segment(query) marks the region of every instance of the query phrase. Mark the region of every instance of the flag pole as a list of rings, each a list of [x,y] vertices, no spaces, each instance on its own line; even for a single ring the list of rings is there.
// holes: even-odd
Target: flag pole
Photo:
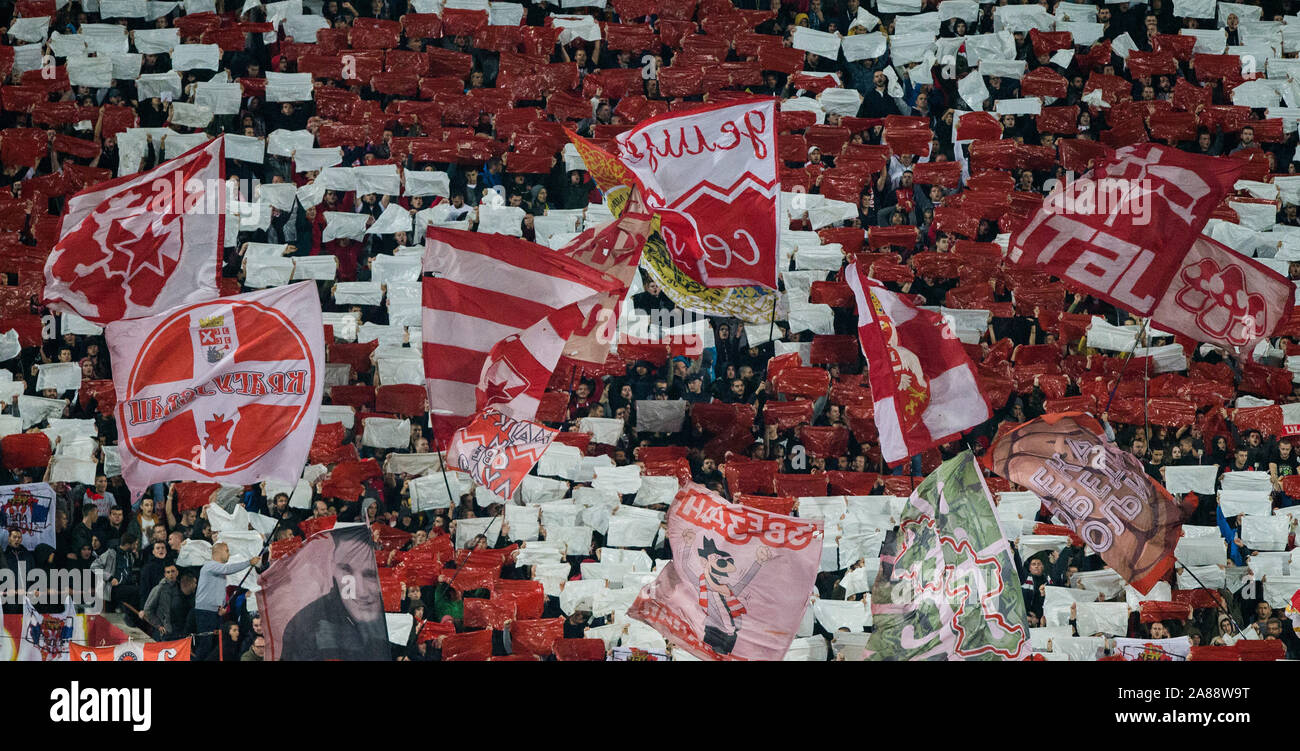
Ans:
[[[1146,329],[1150,319],[1144,319],[1142,325],[1136,335],[1133,345],[1130,349],[1128,355],[1112,389],[1105,407],[1102,411],[1104,413],[1108,412],[1119,385],[1135,353],[1139,340]]]
[[[1220,611],[1228,617],[1237,634],[1244,637],[1244,634],[1230,612],[1222,602],[1222,598],[1216,596],[1216,610]],[[1180,561],[1175,557],[1175,563],[1182,566],[1184,571],[1191,575],[1201,589],[1217,594],[1217,592],[1204,584],[1190,567]]]
[[[439,465],[445,488],[453,509],[458,505],[460,499],[453,499],[445,466],[446,462],[438,439],[437,430],[433,418],[435,413],[430,410],[430,416],[429,423],[435,449],[435,451],[439,459]]]

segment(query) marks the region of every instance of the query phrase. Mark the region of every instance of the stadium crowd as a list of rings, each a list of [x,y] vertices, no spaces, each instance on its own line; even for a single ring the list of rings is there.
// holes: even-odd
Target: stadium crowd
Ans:
[[[663,638],[620,612],[671,550],[661,533],[648,545],[610,545],[607,522],[570,505],[521,523],[516,509],[443,477],[436,462],[393,458],[437,452],[424,410],[386,397],[424,382],[383,383],[378,358],[391,348],[419,349],[419,326],[378,301],[336,302],[337,283],[393,280],[385,262],[418,253],[426,225],[508,232],[555,248],[582,227],[608,220],[600,190],[565,145],[561,124],[614,152],[613,136],[654,115],[749,93],[779,97],[784,227],[784,292],[828,311],[820,322],[683,313],[684,296],[644,271],[634,283],[627,322],[668,316],[696,324],[683,340],[627,339],[603,367],[562,359],[539,417],[588,458],[566,483],[589,488],[592,466],[641,464],[642,474],[688,478],[727,496],[827,519],[827,549],[811,601],[866,601],[879,553],[852,540],[827,497],[906,494],[943,459],[969,447],[982,454],[1002,428],[1059,408],[1091,410],[1158,481],[1174,466],[1266,471],[1272,486],[1269,515],[1288,519],[1285,544],[1260,551],[1243,539],[1244,514],[1223,512],[1214,493],[1180,494],[1192,526],[1222,542],[1226,557],[1206,592],[1181,565],[1164,597],[1183,607],[1146,618],[1136,592],[1105,578],[1102,559],[1069,536],[1016,555],[1030,624],[1054,638],[1104,636],[1086,654],[1066,654],[1034,639],[1045,659],[1095,659],[1111,652],[1108,638],[1190,636],[1193,646],[1281,640],[1288,658],[1300,659],[1296,627],[1265,582],[1300,575],[1295,562],[1297,444],[1259,416],[1267,404],[1292,404],[1300,326],[1262,345],[1248,363],[1155,330],[1114,307],[1003,261],[1007,240],[1052,189],[1115,147],[1150,140],[1247,161],[1251,183],[1218,212],[1206,232],[1300,280],[1298,192],[1269,177],[1297,174],[1294,87],[1265,105],[1234,90],[1287,78],[1296,61],[1294,1],[1236,5],[1184,2],[991,4],[840,0],[711,0],[491,3],[392,0],[141,3],[20,0],[0,8],[8,48],[0,48],[1,277],[0,334],[17,331],[16,351],[0,348],[13,383],[0,400],[0,414],[20,418],[15,435],[49,429],[20,410],[20,395],[66,400],[62,418],[92,421],[94,483],[54,480],[4,442],[0,485],[51,480],[57,492],[57,545],[25,549],[17,532],[3,546],[4,567],[104,569],[115,609],[158,640],[199,633],[196,659],[260,660],[266,647],[240,562],[216,544],[208,561],[183,552],[194,541],[215,542],[207,500],[274,518],[272,560],[315,527],[354,520],[372,524],[388,610],[412,615],[393,643],[395,660],[439,660],[448,633],[491,629],[495,656],[515,655],[520,622],[563,617],[563,636],[666,653]],[[67,199],[79,189],[154,166],[187,145],[225,133],[265,142],[265,155],[227,159],[227,175],[253,185],[293,184],[288,204],[259,203],[256,187],[239,197],[262,210],[226,236],[223,292],[267,286],[264,246],[292,260],[333,255],[337,277],[317,282],[332,335],[329,363],[346,365],[324,403],[355,407],[340,446],[314,447],[306,493],[261,485],[215,491],[189,482],[154,486],[135,503],[117,471],[110,360],[102,331],[41,307],[40,272]],[[927,305],[986,312],[964,337],[995,415],[968,435],[890,470],[876,444],[853,306],[839,267],[865,257],[877,279]],[[294,151],[340,147],[343,167],[396,164],[405,172],[434,172],[427,189],[365,194],[294,158]],[[870,628],[866,605],[853,618],[811,606],[791,659],[844,659]],[[124,26],[142,77],[114,75],[106,87],[72,86],[68,76],[89,40],[116,39],[109,26]],[[1132,608],[1123,632],[1078,632],[1075,600],[1051,592],[1086,587]],[[361,213],[369,227],[395,203],[412,216],[411,231],[335,235],[326,212]],[[363,414],[414,417],[408,446],[377,449],[359,431]],[[686,401],[690,417],[678,432],[638,432],[638,408],[653,400]],[[146,30],[171,30],[185,43],[218,45],[216,69],[158,49]],[[39,364],[79,362],[83,389],[36,389]],[[548,528],[591,529],[589,543],[540,563]],[[1042,509],[1000,519],[1010,540],[1042,537],[1051,517]],[[466,547],[500,556],[502,588],[468,575]],[[311,72],[310,97],[276,96],[267,73]],[[1128,359],[1130,346],[1093,347],[1092,329],[1121,331],[1151,356]],[[663,518],[664,501],[631,491],[618,504]],[[521,593],[506,618],[483,606],[504,589]],[[237,103],[220,105],[211,82],[240,84]],[[415,488],[443,486],[450,505],[413,499]],[[797,48],[827,43],[798,29],[831,34],[835,57]],[[609,588],[596,596],[572,582],[605,577]],[[63,454],[76,437],[53,432],[52,453]],[[145,80],[177,69],[178,90]],[[310,133],[286,149],[275,134]],[[994,496],[1017,489],[990,475]],[[48,35],[22,21],[49,16]],[[840,41],[879,34],[879,45]],[[568,487],[542,501],[580,497]],[[1268,221],[1246,224],[1268,203]],[[815,248],[841,252],[826,264]],[[139,5],[142,16],[111,15]]]

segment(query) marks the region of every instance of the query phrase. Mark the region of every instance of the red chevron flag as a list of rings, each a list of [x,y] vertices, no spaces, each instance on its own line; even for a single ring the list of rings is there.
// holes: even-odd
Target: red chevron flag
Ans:
[[[647,206],[660,215],[660,231],[679,268],[711,287],[758,285],[777,289],[780,184],[776,145],[776,99],[750,98],[722,102],[654,117],[617,136],[619,159],[634,175]]]
[[[477,484],[484,486],[502,498],[510,498],[524,478],[538,462],[558,431],[537,423],[525,420],[516,420],[489,409],[475,416],[472,422],[456,431],[448,449],[449,458],[461,469],[469,473]]]

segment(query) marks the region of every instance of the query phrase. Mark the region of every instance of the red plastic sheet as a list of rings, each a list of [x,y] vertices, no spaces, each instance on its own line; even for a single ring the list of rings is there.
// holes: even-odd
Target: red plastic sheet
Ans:
[[[496,600],[513,602],[518,618],[527,620],[540,618],[545,604],[545,594],[541,582],[526,580],[518,580],[502,579],[497,582],[492,599]]]
[[[354,446],[351,452],[343,451],[346,429],[342,423],[318,424],[310,447],[308,461],[312,464],[331,464],[351,458],[356,458]]]
[[[604,661],[606,657],[605,643],[602,639],[577,638],[573,639],[556,639],[552,644],[557,661]]]
[[[213,493],[220,489],[220,483],[210,482],[181,482],[176,484],[177,510],[182,511],[190,509],[199,509],[211,502]]]
[[[524,654],[539,657],[545,657],[551,655],[555,641],[563,638],[564,618],[558,618],[523,620],[515,621],[511,626],[511,639],[512,649],[515,654]]]
[[[847,455],[849,432],[844,426],[816,426],[804,425],[800,430],[800,438],[809,456],[815,458],[832,458]]]
[[[1187,605],[1174,602],[1166,602],[1150,600],[1141,603],[1140,610],[1140,623],[1147,623],[1161,622],[1169,620],[1185,621],[1192,617],[1191,608]]]
[[[768,400],[765,404],[762,411],[762,417],[765,425],[776,425],[780,431],[784,431],[805,423],[809,423],[813,418],[813,401],[806,399],[801,400],[785,401]]]
[[[479,598],[464,598],[464,615],[463,622],[466,629],[489,628],[495,630],[504,630],[509,622],[516,618],[515,605],[514,601],[491,600]]]
[[[782,515],[791,515],[796,498],[789,496],[782,496],[778,497],[754,495],[740,493],[735,495],[734,502],[743,505]]]
[[[777,495],[781,496],[804,497],[823,496],[827,495],[827,479],[825,474],[776,474],[775,479],[775,487]]]
[[[492,632],[487,630],[479,630],[445,636],[442,641],[441,654],[443,661],[487,661],[491,655],[492,647]]]
[[[52,454],[50,439],[43,433],[17,433],[0,438],[0,456],[6,469],[13,470],[43,468],[48,464]]]
[[[771,379],[776,392],[780,394],[803,396],[811,398],[818,398],[826,394],[830,384],[830,376],[829,372],[820,368],[810,367],[787,368]]]
[[[729,490],[734,495],[739,493],[756,494],[771,494],[775,492],[775,480],[780,468],[780,461],[756,461],[741,457],[731,457],[721,468]]]

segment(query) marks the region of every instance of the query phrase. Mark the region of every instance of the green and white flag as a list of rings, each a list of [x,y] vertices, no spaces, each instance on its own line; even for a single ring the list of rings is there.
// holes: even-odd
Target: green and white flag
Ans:
[[[992,500],[973,454],[967,451],[943,463],[916,488],[905,507],[898,529],[889,532],[881,551],[881,566],[872,593],[873,632],[863,655],[868,660],[1023,660],[1031,654],[1025,611],[1011,549],[997,522]]]

